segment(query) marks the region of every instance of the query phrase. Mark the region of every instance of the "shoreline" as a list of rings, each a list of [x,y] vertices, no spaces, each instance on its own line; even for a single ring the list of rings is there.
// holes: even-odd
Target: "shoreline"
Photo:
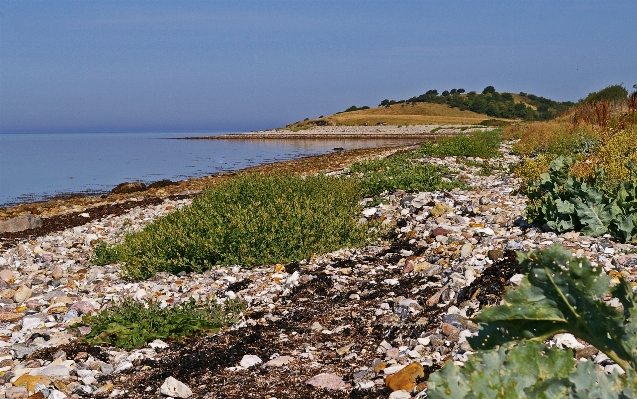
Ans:
[[[235,133],[213,136],[198,136],[179,138],[185,140],[260,140],[295,139],[315,140],[338,139],[414,139],[425,141],[434,140],[438,138],[461,133],[467,133],[477,130],[491,130],[493,127],[472,125],[416,125],[394,126],[382,125],[378,126],[315,126],[305,129],[298,130],[284,129],[264,130],[245,133]]]
[[[238,174],[247,173],[269,173],[280,172],[309,174],[337,170],[362,159],[387,156],[410,148],[419,143],[411,143],[403,145],[357,149],[297,158],[291,160],[274,162],[250,167],[231,172],[225,172],[178,181],[173,185],[125,194],[115,194],[92,196],[79,196],[67,198],[54,198],[44,201],[20,204],[10,207],[0,209],[0,221],[8,220],[15,217],[25,215],[39,215],[43,222],[43,227],[12,233],[0,233],[0,248],[8,248],[20,240],[29,239],[62,229],[79,226],[110,214],[117,215],[134,207],[148,205],[168,199],[180,199],[193,197],[207,187],[218,183]],[[88,217],[81,215],[88,213]]]

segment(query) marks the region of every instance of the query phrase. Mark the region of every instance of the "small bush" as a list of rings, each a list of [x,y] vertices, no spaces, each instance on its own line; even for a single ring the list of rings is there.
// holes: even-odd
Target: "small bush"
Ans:
[[[116,263],[119,261],[119,255],[116,249],[112,246],[105,242],[101,241],[95,245],[93,249],[93,253],[90,259],[91,264],[101,266]]]
[[[177,340],[184,337],[218,332],[221,327],[231,324],[237,321],[240,315],[246,308],[245,302],[241,300],[226,300],[222,306],[213,301],[197,302],[192,298],[188,301],[169,307],[162,308],[159,302],[148,300],[144,302],[139,302],[126,298],[119,302],[114,303],[112,307],[94,315],[84,316],[81,323],[74,325],[74,327],[82,325],[91,327],[91,332],[82,339],[92,345],[109,345],[128,350],[139,348],[156,339],[166,339]]]
[[[364,191],[360,182],[354,179],[342,179],[320,176],[302,178],[298,176],[253,176],[238,177],[207,190],[195,198],[190,206],[170,214],[151,223],[141,232],[127,236],[122,244],[115,248],[120,254],[123,272],[130,277],[138,279],[148,278],[159,271],[180,272],[199,272],[221,264],[239,264],[246,267],[305,259],[317,253],[322,253],[350,246],[359,246],[366,243],[367,227],[356,223],[361,208],[358,204]]]
[[[460,156],[469,157],[492,158],[501,156],[499,149],[501,138],[501,131],[498,130],[494,131],[476,131],[469,134],[461,134],[449,137],[443,137],[439,139],[437,143],[425,143],[416,153],[423,156]]]
[[[447,181],[443,178],[448,172],[447,168],[427,163],[423,163],[413,158],[418,153],[408,153],[382,159],[364,161],[353,164],[350,169],[353,173],[362,173],[361,181],[364,187],[364,196],[373,196],[386,191],[390,192],[399,189],[409,191],[424,191],[449,190],[456,187],[465,188],[465,183],[461,180],[453,180]]]

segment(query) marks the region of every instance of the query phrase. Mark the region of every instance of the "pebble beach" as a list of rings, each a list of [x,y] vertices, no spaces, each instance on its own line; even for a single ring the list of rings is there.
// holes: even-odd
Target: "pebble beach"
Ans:
[[[116,243],[127,233],[138,231],[157,218],[188,205],[210,178],[185,182],[150,193],[134,193],[106,198],[82,199],[56,206],[26,204],[4,212],[4,219],[34,213],[49,217],[73,213],[76,221],[73,226],[40,234],[3,240],[0,249],[0,398],[233,398],[424,398],[427,394],[426,378],[449,360],[461,365],[473,351],[466,339],[478,330],[471,320],[485,306],[496,305],[505,289],[519,284],[522,276],[513,251],[546,248],[556,243],[600,266],[612,277],[622,276],[637,284],[637,246],[615,242],[608,237],[591,238],[574,232],[558,234],[527,225],[524,219],[526,198],[515,193],[520,182],[510,174],[509,167],[519,161],[507,143],[501,145],[502,157],[493,160],[471,159],[472,164],[489,163],[493,173],[485,177],[477,166],[468,166],[455,157],[424,158],[419,161],[447,165],[452,173],[448,178],[464,179],[473,189],[414,193],[399,191],[383,194],[384,205],[368,206],[372,199],[364,199],[360,223],[378,219],[392,228],[388,237],[363,248],[347,248],[296,262],[245,269],[240,266],[218,267],[204,273],[158,274],[145,282],[122,279],[119,265],[91,266],[89,260],[96,242]],[[238,323],[213,335],[176,342],[155,341],[141,349],[128,351],[110,347],[91,347],[77,340],[88,332],[85,327],[72,328],[84,315],[100,312],[125,296],[137,300],[154,299],[167,306],[189,300],[243,298],[249,305]],[[255,172],[278,168],[334,175],[348,174],[347,164],[359,159],[387,156],[407,148],[401,147],[328,154],[321,161],[297,160],[255,168]],[[577,358],[595,362],[600,370],[610,372],[618,367],[603,354],[567,333],[551,338],[551,345],[574,350]],[[91,208],[108,203],[131,203],[116,214],[91,215]],[[152,194],[154,200],[137,207],[134,203]]]

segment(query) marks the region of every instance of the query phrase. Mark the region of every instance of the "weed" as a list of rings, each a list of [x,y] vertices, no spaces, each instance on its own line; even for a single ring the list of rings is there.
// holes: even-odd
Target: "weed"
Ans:
[[[307,177],[284,175],[280,176],[240,176],[209,189],[195,198],[191,206],[172,213],[151,223],[141,232],[127,236],[122,244],[116,247],[122,261],[122,270],[129,277],[143,279],[151,276],[160,271],[178,272],[187,271],[199,272],[221,264],[240,264],[246,267],[276,263],[283,263],[308,258],[313,254],[326,252],[349,246],[358,246],[366,243],[367,227],[356,223],[361,208],[358,203],[364,191],[361,181],[321,176]]]
[[[99,266],[111,264],[119,262],[119,256],[118,252],[115,247],[110,245],[103,241],[99,241],[93,248],[93,253],[90,259],[91,264]]]
[[[498,130],[494,131],[476,131],[469,134],[462,134],[449,137],[443,137],[439,139],[437,143],[425,143],[416,153],[422,156],[459,156],[470,157],[491,158],[500,156],[499,147],[501,140],[501,131]]]
[[[162,307],[160,302],[149,300],[140,303],[129,298],[125,298],[119,302],[114,303],[112,307],[94,315],[84,316],[81,322],[72,327],[87,326],[91,327],[91,332],[82,339],[92,345],[110,345],[128,350],[139,348],[156,339],[168,339],[177,340],[184,337],[218,332],[221,327],[231,324],[237,321],[240,315],[246,308],[246,303],[242,300],[237,299],[233,300],[228,299],[222,304],[212,301],[198,302],[193,299],[183,302],[171,307]]]

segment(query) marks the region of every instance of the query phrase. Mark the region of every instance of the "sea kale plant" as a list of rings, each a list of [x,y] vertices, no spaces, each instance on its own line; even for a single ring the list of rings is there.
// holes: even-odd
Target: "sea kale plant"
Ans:
[[[551,229],[558,232],[577,230],[584,234],[596,237],[605,234],[610,234],[616,239],[623,242],[630,242],[637,239],[637,186],[635,179],[621,182],[612,192],[599,183],[604,181],[603,171],[599,172],[595,178],[590,181],[575,176],[568,171],[575,161],[571,158],[558,157],[551,164],[548,172],[541,175],[540,180],[530,183],[525,190],[530,201],[526,211],[529,221],[541,224],[545,223]]]
[[[500,306],[485,309],[475,320],[481,326],[477,336],[469,338],[469,344],[478,351],[461,367],[450,362],[430,377],[428,397],[433,398],[516,398],[524,397],[557,398],[637,398],[637,306],[637,297],[626,280],[622,278],[612,286],[610,277],[604,274],[601,266],[594,266],[585,258],[578,258],[556,245],[545,250],[517,254],[526,275],[518,288],[507,293]],[[624,377],[615,372],[609,375],[597,372],[595,363],[588,361],[576,363],[572,351],[546,347],[542,342],[557,333],[570,333],[594,346],[619,365],[626,372]],[[620,308],[611,307],[602,300],[609,295],[619,300]]]

